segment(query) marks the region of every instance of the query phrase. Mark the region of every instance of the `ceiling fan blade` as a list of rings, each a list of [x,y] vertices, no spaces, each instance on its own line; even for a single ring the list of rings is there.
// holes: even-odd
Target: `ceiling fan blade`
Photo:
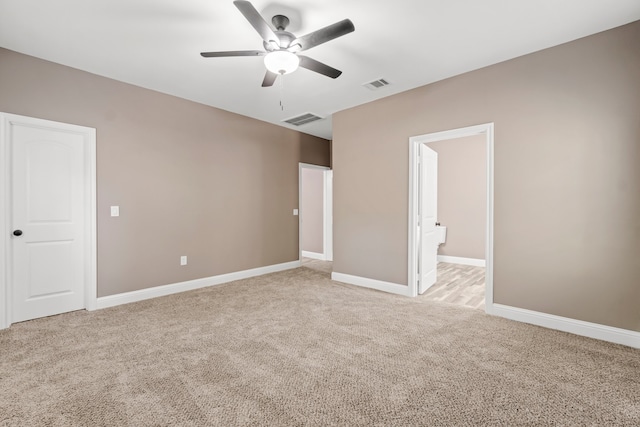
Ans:
[[[248,56],[261,56],[266,55],[266,52],[255,50],[251,50],[247,51],[233,51],[211,52],[202,52],[200,56],[207,57],[225,57]]]
[[[264,79],[262,83],[262,87],[268,87],[273,86],[277,77],[278,77],[278,74],[272,72],[267,70]]]
[[[235,0],[234,4],[249,22],[266,43],[275,42],[280,47],[280,40],[269,25],[263,18],[249,1]]]
[[[290,43],[292,45],[299,44],[301,47],[300,51],[309,49],[334,39],[354,31],[355,29],[353,23],[348,19],[346,19],[296,39]]]
[[[300,62],[299,66],[310,70],[324,75],[334,79],[338,77],[342,74],[342,71],[338,70],[318,61],[308,57],[302,55],[298,55]]]

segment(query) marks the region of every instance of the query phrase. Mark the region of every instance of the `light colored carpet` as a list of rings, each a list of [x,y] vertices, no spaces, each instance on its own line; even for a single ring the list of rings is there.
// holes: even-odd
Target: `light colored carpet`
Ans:
[[[419,298],[473,308],[485,310],[485,268],[451,263],[438,262],[437,267],[437,276],[436,283],[423,294]],[[326,273],[329,279],[332,271],[332,262],[306,258],[301,258],[302,266],[308,268],[321,272]]]
[[[301,266],[323,273],[325,273],[328,278],[330,278],[332,272],[333,266],[333,261],[323,261],[315,259],[307,258],[303,257],[301,260]]]
[[[437,426],[466,425],[599,425],[640,425],[640,354],[638,350],[488,316],[480,311],[425,300],[402,297],[331,282],[325,273],[302,267],[292,270],[214,287],[93,312],[78,312],[16,324],[0,333],[0,426],[111,426],[178,425],[182,426],[287,425]]]

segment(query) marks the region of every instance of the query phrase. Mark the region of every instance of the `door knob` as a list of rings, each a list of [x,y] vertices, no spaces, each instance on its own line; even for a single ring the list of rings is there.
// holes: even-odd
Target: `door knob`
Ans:
[[[16,229],[13,233],[14,236],[20,236],[24,233],[22,231],[18,229],[17,231]]]

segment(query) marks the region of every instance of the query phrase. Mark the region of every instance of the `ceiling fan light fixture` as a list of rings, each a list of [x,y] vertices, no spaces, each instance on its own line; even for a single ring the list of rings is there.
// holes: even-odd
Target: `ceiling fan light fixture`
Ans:
[[[298,56],[293,53],[286,51],[275,51],[267,54],[264,59],[264,62],[267,69],[272,72],[281,75],[288,74],[294,71],[298,68],[300,60]]]

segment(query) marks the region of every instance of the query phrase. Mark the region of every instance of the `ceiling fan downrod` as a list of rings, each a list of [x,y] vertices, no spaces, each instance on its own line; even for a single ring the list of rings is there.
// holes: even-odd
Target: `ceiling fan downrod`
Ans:
[[[278,32],[279,31],[284,31],[288,25],[289,25],[290,21],[287,16],[281,15],[276,15],[272,17],[272,23]]]

